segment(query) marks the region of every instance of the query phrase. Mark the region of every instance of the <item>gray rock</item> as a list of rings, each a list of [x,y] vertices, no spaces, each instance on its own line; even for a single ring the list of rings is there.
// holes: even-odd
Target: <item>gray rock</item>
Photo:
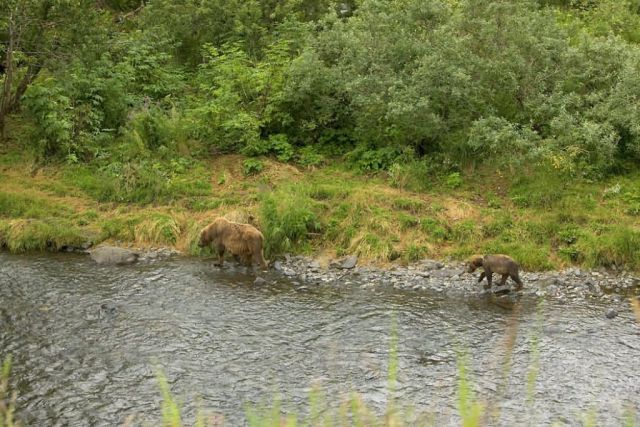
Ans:
[[[441,270],[436,270],[431,272],[431,277],[436,278],[449,278],[453,277],[458,276],[464,273],[464,269],[439,269]]]
[[[283,266],[281,261],[275,261],[273,265],[273,268],[277,271],[281,271],[283,270]]]
[[[314,271],[318,271],[321,267],[319,262],[317,260],[313,260],[308,264],[308,268]]]
[[[614,318],[618,315],[617,311],[613,309],[609,309],[605,314],[605,315],[608,319],[612,319]]]
[[[444,268],[444,264],[438,261],[432,260],[425,260],[421,262],[422,266],[425,270],[436,270]]]
[[[104,265],[122,265],[135,263],[139,257],[138,253],[127,249],[109,246],[101,246],[101,247],[88,251],[91,257],[97,264]]]
[[[105,303],[101,304],[98,316],[99,318],[103,318],[116,315],[117,311],[117,307],[114,305],[110,303]]]
[[[346,257],[342,263],[341,262],[340,268],[345,269],[351,269],[355,267],[359,258],[355,255],[351,255],[351,256]]]
[[[263,286],[268,284],[268,281],[261,277],[256,277],[256,278],[253,283],[254,285],[259,286]]]

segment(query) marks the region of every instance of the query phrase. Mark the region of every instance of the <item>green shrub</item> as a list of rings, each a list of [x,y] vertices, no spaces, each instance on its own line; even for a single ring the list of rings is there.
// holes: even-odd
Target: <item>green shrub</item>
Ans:
[[[492,192],[487,195],[487,205],[489,208],[496,209],[500,209],[502,205],[502,201],[493,193]]]
[[[539,221],[527,221],[521,224],[518,224],[517,227],[522,229],[523,235],[518,236],[518,240],[526,240],[540,245],[549,243],[551,241],[556,238],[560,230],[561,225],[558,223],[553,221],[553,218],[546,218]]]
[[[131,114],[131,118],[127,124],[122,138],[123,144],[157,152],[161,154],[165,151],[169,151],[174,152],[178,143],[186,141],[189,137],[186,125],[181,117],[175,113],[168,114],[156,107],[152,107]]]
[[[278,192],[265,194],[260,201],[261,223],[263,233],[265,237],[265,253],[267,257],[300,248],[308,242],[310,233],[318,233],[322,228],[316,213],[310,208],[314,205],[312,201],[301,188],[289,187]]]
[[[456,189],[462,186],[463,182],[463,180],[459,172],[453,172],[447,176],[445,181],[447,186],[448,187],[452,189]]]
[[[564,259],[568,261],[573,263],[582,261],[583,257],[580,251],[575,247],[572,246],[568,247],[558,248],[558,254]]]
[[[367,172],[376,172],[388,170],[396,161],[401,154],[399,149],[391,147],[387,147],[376,149],[371,149],[365,146],[360,146],[347,155],[347,161],[354,164],[360,171]]]
[[[287,135],[281,134],[275,134],[269,136],[267,140],[263,139],[257,139],[249,142],[241,151],[244,154],[248,156],[258,156],[271,154],[275,155],[278,160],[282,162],[288,162],[294,158],[294,148],[288,141]]]
[[[425,160],[414,160],[416,159],[405,162],[398,162],[393,164],[389,169],[389,174],[391,185],[397,188],[412,191],[427,191],[431,186],[431,182],[430,178],[431,172],[428,162]]]
[[[482,226],[482,232],[484,237],[489,238],[508,235],[511,231],[514,225],[514,223],[510,215],[506,214],[503,214],[494,219],[490,222]]]
[[[402,213],[400,213],[399,217],[400,225],[403,230],[407,230],[413,228],[414,228],[419,225],[420,222],[418,218]]]
[[[396,236],[382,235],[371,233],[366,233],[358,243],[355,249],[355,252],[365,257],[386,261],[393,261],[402,255],[394,248],[394,244],[397,240]]]
[[[481,233],[474,220],[464,220],[454,224],[451,228],[451,239],[459,243],[463,243],[475,240],[479,238]]]
[[[424,257],[428,252],[428,248],[414,244],[410,244],[406,249],[405,254],[406,260],[409,262],[415,262],[420,260],[424,258]]]
[[[450,234],[447,228],[443,225],[437,220],[432,218],[424,218],[420,221],[421,229],[437,242],[441,242],[449,239]]]
[[[40,155],[47,156],[60,154],[67,155],[74,154],[73,145],[73,124],[71,99],[65,94],[63,89],[54,79],[50,78],[40,83],[30,86],[24,97],[23,104],[34,121],[34,136]]]
[[[269,135],[269,142],[272,150],[275,154],[277,159],[282,162],[289,162],[294,156],[294,150],[292,146],[288,141],[287,136],[283,134],[279,134],[275,135]]]
[[[321,165],[325,162],[325,158],[322,154],[318,153],[316,149],[312,146],[306,146],[299,149],[296,158],[296,162],[301,165],[307,167],[316,167]]]
[[[252,175],[256,175],[262,172],[264,168],[264,164],[261,160],[253,159],[247,159],[243,161],[243,171],[244,175],[248,176]]]

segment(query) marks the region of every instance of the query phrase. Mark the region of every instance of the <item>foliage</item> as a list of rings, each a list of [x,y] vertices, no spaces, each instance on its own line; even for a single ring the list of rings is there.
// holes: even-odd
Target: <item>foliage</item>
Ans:
[[[246,159],[243,163],[243,172],[246,176],[258,174],[264,170],[264,165],[262,161],[255,159]]]
[[[47,250],[58,251],[65,247],[79,247],[88,240],[88,236],[80,229],[69,221],[61,219],[59,220],[31,220],[20,219],[0,222],[0,247],[5,246],[10,251],[16,253],[22,253],[36,251],[43,251]]]
[[[163,427],[178,427],[182,426],[181,413],[180,405],[176,402],[171,393],[167,379],[161,371],[157,371],[156,375],[159,385],[162,397],[161,407],[162,421]]]
[[[43,160],[58,156],[71,162],[92,162],[112,153],[123,140],[138,143],[155,153],[158,149],[172,151],[193,143],[212,152],[239,152],[251,156],[271,155],[283,162],[297,161],[304,166],[318,166],[328,157],[346,154],[355,167],[364,172],[388,171],[397,187],[424,190],[427,173],[439,164],[447,175],[465,166],[490,164],[514,170],[528,164],[547,165],[570,177],[598,179],[628,166],[628,159],[640,159],[640,89],[639,11],[634,1],[564,2],[526,0],[521,2],[471,1],[368,0],[345,3],[337,10],[327,1],[240,2],[232,1],[159,0],[137,7],[125,0],[101,2],[102,8],[91,8],[89,4],[67,1],[37,5],[31,0],[11,0],[3,5],[6,18],[0,21],[4,41],[16,27],[22,31],[9,74],[4,80],[10,93],[24,95],[25,113],[32,118],[33,139]],[[505,32],[502,28],[520,28],[519,32]]]
[[[17,427],[22,424],[15,420],[15,415],[17,395],[15,392],[10,392],[9,385],[9,378],[11,370],[11,355],[6,356],[2,364],[2,369],[0,373],[0,427]]]
[[[481,420],[484,410],[483,405],[477,401],[471,388],[471,384],[467,374],[468,367],[468,363],[464,355],[458,355],[458,410],[462,419],[462,425],[465,427],[473,427],[481,425]]]
[[[633,184],[640,154],[640,8],[635,0],[454,0],[365,0],[334,3],[324,0],[242,1],[238,0],[70,1],[8,0],[0,3],[0,124],[5,129],[0,148],[17,147],[23,155],[1,160],[8,168],[17,159],[35,158],[20,174],[25,176],[54,165],[61,168],[61,179],[52,179],[40,188],[0,193],[3,239],[10,233],[12,250],[45,249],[79,237],[78,227],[93,227],[99,237],[190,246],[182,240],[200,220],[183,221],[181,215],[143,217],[128,214],[86,216],[67,208],[63,196],[84,197],[104,203],[150,205],[163,203],[194,212],[219,211],[230,205],[258,202],[265,221],[267,245],[272,253],[331,244],[339,254],[352,253],[378,260],[414,260],[426,254],[458,256],[478,250],[511,250],[533,269],[570,262],[594,266],[639,265],[633,253],[640,200]],[[279,165],[272,163],[264,174],[265,158],[331,176],[334,163],[363,175],[333,176],[325,182],[297,182],[289,186],[278,181]],[[237,169],[250,179],[237,178],[231,170],[211,170],[225,153],[242,155]],[[451,207],[482,200],[481,212],[453,212]],[[604,194],[585,190],[584,185],[612,188]],[[385,179],[395,188],[379,191]],[[70,232],[59,237],[57,225]]]
[[[309,233],[316,233],[322,228],[317,215],[311,208],[314,204],[303,187],[292,186],[274,194],[265,194],[262,198],[260,207],[262,231],[265,237],[265,255],[269,257],[299,248],[309,241]]]
[[[578,241],[575,246],[577,251],[584,260],[585,264],[590,267],[623,267],[634,269],[640,267],[640,232],[620,227],[614,227],[599,235],[592,235],[586,236]]]
[[[64,217],[69,215],[70,209],[62,205],[49,203],[45,200],[31,194],[25,194],[4,192],[0,192],[0,217],[13,218],[39,218]]]

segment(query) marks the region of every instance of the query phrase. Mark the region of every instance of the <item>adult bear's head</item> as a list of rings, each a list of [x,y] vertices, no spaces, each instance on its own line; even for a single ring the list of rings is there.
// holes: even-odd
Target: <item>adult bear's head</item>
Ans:
[[[215,221],[207,226],[201,231],[198,246],[202,248],[207,246],[211,244],[218,236],[220,230],[225,224],[223,223],[229,223],[223,218],[217,218]]]
[[[467,262],[467,272],[469,273],[473,273],[477,268],[482,267],[483,263],[483,257],[480,255],[475,255],[471,257],[470,257]]]

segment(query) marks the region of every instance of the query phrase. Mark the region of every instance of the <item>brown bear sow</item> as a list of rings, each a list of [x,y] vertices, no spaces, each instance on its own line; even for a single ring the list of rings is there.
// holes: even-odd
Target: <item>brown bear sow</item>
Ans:
[[[508,277],[510,277],[516,282],[518,290],[522,288],[523,284],[519,277],[519,264],[507,255],[498,254],[496,255],[486,255],[482,256],[478,255],[471,257],[468,263],[468,272],[472,273],[478,268],[482,267],[484,271],[480,275],[478,282],[479,284],[486,276],[488,284],[484,287],[487,289],[491,287],[492,283],[492,276],[494,272],[503,275],[499,286],[504,286]]]
[[[230,252],[234,257],[238,257],[244,260],[250,267],[255,261],[263,268],[267,267],[263,254],[263,236],[261,232],[253,226],[249,224],[242,224],[229,221],[224,218],[220,217],[202,230],[198,246],[203,247],[209,246],[218,254],[219,260],[219,266],[223,266],[223,260],[225,251]]]

